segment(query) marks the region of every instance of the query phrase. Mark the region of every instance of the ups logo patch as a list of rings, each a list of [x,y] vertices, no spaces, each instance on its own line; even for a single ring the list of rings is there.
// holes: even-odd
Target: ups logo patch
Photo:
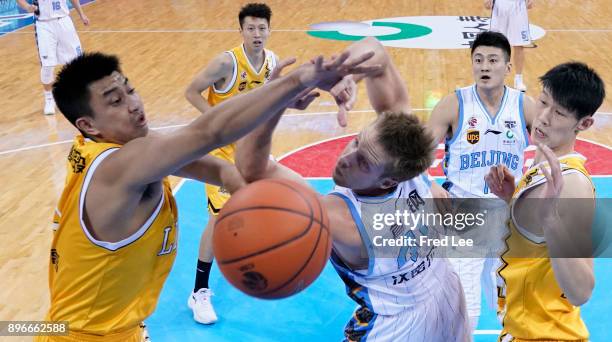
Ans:
[[[477,130],[468,130],[467,132],[467,136],[466,140],[471,144],[475,144],[479,142],[480,138],[480,132]]]

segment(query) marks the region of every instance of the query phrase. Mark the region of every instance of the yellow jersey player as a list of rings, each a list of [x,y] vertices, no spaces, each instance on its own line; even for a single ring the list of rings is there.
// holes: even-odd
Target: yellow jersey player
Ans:
[[[47,321],[68,321],[70,336],[39,336],[36,341],[140,341],[144,339],[141,322],[154,311],[162,287],[175,259],[177,246],[177,211],[166,176],[173,174],[219,185],[223,184],[231,190],[241,187],[243,182],[233,164],[205,154],[216,148],[235,141],[288,105],[294,103],[300,94],[320,85],[332,85],[347,74],[361,71],[359,65],[372,56],[365,55],[355,63],[345,63],[348,56],[333,62],[324,62],[320,56],[316,64],[305,64],[288,75],[251,92],[215,107],[186,126],[166,135],[150,134],[141,97],[121,71],[118,58],[98,53],[88,53],[74,59],[61,70],[53,87],[54,98],[62,114],[80,131],[68,156],[66,183],[57,208],[49,264],[50,308],[46,316]]]
[[[593,115],[602,103],[605,96],[605,86],[599,76],[585,64],[574,62],[556,66],[541,77],[543,89],[536,105],[536,115],[532,125],[531,138],[538,146],[534,166],[527,170],[516,187],[513,176],[505,166],[492,167],[486,178],[491,190],[498,196],[510,203],[509,235],[506,239],[507,249],[502,255],[502,265],[498,272],[506,285],[498,291],[503,329],[498,341],[588,341],[589,333],[580,316],[580,306],[589,300],[595,283],[591,248],[591,227],[594,211],[594,188],[589,175],[584,166],[585,158],[574,151],[576,135],[593,125]]]
[[[278,60],[272,51],[264,49],[270,33],[270,26],[271,10],[266,4],[251,3],[242,8],[239,15],[240,32],[243,38],[242,44],[217,56],[208,66],[199,73],[188,87],[185,93],[186,99],[202,113],[206,113],[212,107],[236,95],[243,93],[260,86],[268,80]],[[208,223],[201,237],[194,289],[188,300],[188,305],[193,311],[193,317],[198,323],[209,324],[216,322],[217,317],[212,305],[210,297],[212,293],[209,289],[209,277],[213,259],[212,244],[212,232],[217,215],[230,196],[229,192],[225,188],[210,184],[206,184],[207,202],[210,215]],[[232,143],[210,152],[214,156],[234,164],[236,143]],[[208,96],[206,101],[201,94],[208,89]]]

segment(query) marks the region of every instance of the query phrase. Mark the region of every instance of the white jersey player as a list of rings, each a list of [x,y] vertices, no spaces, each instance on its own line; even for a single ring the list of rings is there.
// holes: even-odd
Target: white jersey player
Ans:
[[[529,27],[529,23],[527,10],[533,6],[534,0],[484,0],[485,8],[492,10],[491,15],[490,30],[502,33],[507,37],[511,45],[514,49],[513,53],[514,55],[515,78],[514,87],[522,91],[526,91],[526,87],[523,81],[522,73],[524,66],[524,46],[529,46],[532,42]]]
[[[345,337],[349,341],[464,341],[470,324],[464,312],[465,304],[458,277],[446,259],[436,255],[436,248],[428,243],[420,244],[425,239],[435,240],[439,238],[435,230],[424,224],[412,225],[407,222],[381,227],[375,216],[384,213],[431,213],[434,209],[430,191],[431,184],[426,176],[418,176],[410,180],[400,183],[392,193],[379,197],[360,196],[348,188],[336,186],[331,195],[341,197],[349,209],[367,252],[368,268],[359,270],[347,266],[336,253],[332,252],[332,264],[345,284],[347,293],[359,306],[345,328]],[[406,242],[398,246],[383,245],[390,240]],[[408,241],[416,241],[412,246]]]
[[[55,103],[51,91],[52,84],[54,80],[54,67],[61,64],[66,64],[74,58],[82,54],[82,47],[73,23],[69,15],[69,10],[66,0],[35,0],[30,4],[24,0],[17,0],[18,4],[25,10],[35,15],[35,26],[36,40],[41,66],[40,76],[43,86],[45,99],[44,114],[55,114]],[[78,0],[70,0],[85,25],[89,25],[89,20],[83,11]]]
[[[432,130],[437,141],[445,138],[446,154],[443,166],[446,175],[445,188],[453,198],[471,198],[480,200],[464,201],[464,210],[472,212],[477,211],[485,215],[485,223],[480,228],[463,232],[462,237],[472,239],[479,248],[458,250],[449,260],[460,276],[466,297],[467,308],[473,330],[477,327],[481,306],[481,275],[486,290],[485,294],[494,304],[496,284],[494,270],[503,241],[507,211],[505,203],[497,199],[488,189],[484,178],[493,165],[505,165],[516,175],[521,175],[524,162],[524,151],[528,144],[528,130],[533,116],[533,100],[517,90],[504,86],[504,79],[511,69],[510,59],[511,49],[505,36],[496,32],[485,32],[477,36],[471,48],[472,68],[475,84],[458,90],[447,96],[434,108],[428,124]]]

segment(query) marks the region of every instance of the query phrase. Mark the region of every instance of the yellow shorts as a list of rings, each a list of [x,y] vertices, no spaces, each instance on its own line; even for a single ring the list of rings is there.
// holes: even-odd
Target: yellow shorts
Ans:
[[[96,335],[80,332],[70,331],[68,336],[38,336],[34,338],[34,342],[143,342],[147,341],[146,337],[147,335],[145,326],[142,323],[140,326],[121,332],[108,335]]]
[[[231,196],[229,192],[224,189],[226,188],[215,186],[216,185],[205,184],[205,187],[208,200],[208,208],[211,215],[216,216],[218,215],[220,211]]]

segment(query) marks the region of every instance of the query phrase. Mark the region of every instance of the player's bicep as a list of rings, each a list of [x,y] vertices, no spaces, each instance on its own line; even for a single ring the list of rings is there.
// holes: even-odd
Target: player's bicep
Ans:
[[[453,129],[451,129],[453,121],[458,117],[459,105],[457,97],[452,93],[444,98],[434,107],[427,123],[427,126],[431,131],[437,143],[440,141]]]
[[[212,62],[195,77],[188,87],[188,91],[194,91],[201,93],[208,88],[217,82],[231,76],[233,69],[233,61],[231,57],[228,53],[223,53],[215,58]]]
[[[561,193],[557,210],[560,216],[562,227],[559,227],[567,233],[567,243],[572,245],[571,250],[575,250],[577,254],[572,257],[588,257],[592,256],[592,228],[595,212],[595,200],[593,196],[592,186],[586,176],[578,173],[563,176],[564,186]]]
[[[529,96],[524,95],[523,107],[523,111],[525,123],[527,128],[530,133],[531,129],[535,116],[536,107],[534,99]]]
[[[212,143],[214,139],[212,132],[208,138],[205,132],[195,132],[193,128],[188,126],[169,134],[138,138],[127,143],[118,151],[109,156],[104,164],[104,178],[106,182],[110,182],[128,189],[140,189],[149,184],[160,181],[195,159],[200,155],[204,155],[217,146]],[[212,142],[203,148],[202,139]]]

